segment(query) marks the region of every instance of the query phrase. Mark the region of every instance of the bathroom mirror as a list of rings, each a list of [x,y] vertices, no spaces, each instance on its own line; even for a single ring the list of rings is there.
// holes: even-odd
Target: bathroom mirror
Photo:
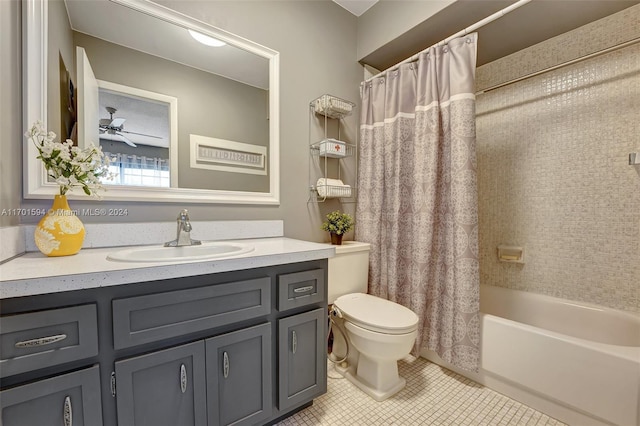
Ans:
[[[109,184],[102,197],[107,200],[252,204],[279,204],[279,56],[278,52],[146,0],[28,0],[23,3],[24,129],[39,120],[63,139],[70,137],[82,146],[98,138],[104,150],[123,158],[153,158],[166,171],[162,185],[132,180],[125,184]],[[24,143],[24,198],[49,198],[57,192],[57,185],[48,181],[43,167],[32,144]],[[220,47],[207,46],[194,39],[203,35],[225,43]],[[56,30],[65,20],[70,29]],[[154,119],[167,116],[163,123],[155,124]],[[79,56],[78,47],[85,52],[86,57]]]

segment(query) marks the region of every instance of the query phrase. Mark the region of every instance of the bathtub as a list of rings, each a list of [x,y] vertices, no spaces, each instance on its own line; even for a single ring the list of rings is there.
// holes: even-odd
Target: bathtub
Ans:
[[[578,426],[612,424],[624,426],[638,426],[640,421],[640,316],[595,305],[570,301],[522,291],[481,285],[481,370],[476,374],[455,368],[441,360],[434,352],[423,350],[420,354],[428,359],[569,424]]]

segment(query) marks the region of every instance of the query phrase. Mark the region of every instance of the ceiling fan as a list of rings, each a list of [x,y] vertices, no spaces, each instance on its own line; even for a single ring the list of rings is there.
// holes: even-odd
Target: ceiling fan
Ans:
[[[124,130],[124,124],[126,120],[125,118],[113,118],[113,116],[117,111],[117,109],[112,107],[104,107],[110,115],[110,118],[106,119],[99,119],[99,130],[100,134],[104,134],[117,135],[128,145],[132,147],[136,147],[138,146],[122,133],[144,136],[153,138],[162,139],[161,137],[152,135],[128,131]]]

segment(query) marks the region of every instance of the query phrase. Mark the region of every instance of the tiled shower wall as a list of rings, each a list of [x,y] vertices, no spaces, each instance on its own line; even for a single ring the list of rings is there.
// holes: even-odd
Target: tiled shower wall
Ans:
[[[628,165],[628,153],[640,151],[640,43],[546,73],[477,96],[477,139],[481,264],[481,283],[546,294],[567,299],[587,302],[640,313],[640,166]],[[481,67],[477,71],[477,86],[479,90],[640,36],[640,4],[616,14]],[[524,246],[524,265],[497,261],[497,247],[501,244]]]

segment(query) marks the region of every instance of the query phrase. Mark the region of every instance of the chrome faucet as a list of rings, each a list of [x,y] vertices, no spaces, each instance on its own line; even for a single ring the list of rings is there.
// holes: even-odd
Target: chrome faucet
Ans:
[[[165,247],[177,247],[195,245],[200,245],[201,241],[191,239],[190,234],[192,227],[189,219],[188,210],[184,209],[178,214],[177,220],[177,235],[176,239],[171,241],[164,244]]]

